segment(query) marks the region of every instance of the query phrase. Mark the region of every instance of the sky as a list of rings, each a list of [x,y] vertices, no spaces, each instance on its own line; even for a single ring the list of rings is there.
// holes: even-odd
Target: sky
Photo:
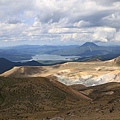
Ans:
[[[25,44],[36,44],[45,45],[43,44],[52,45],[61,45],[78,44],[86,42],[93,42],[107,44],[120,44],[120,0],[0,0],[0,46],[11,46]]]

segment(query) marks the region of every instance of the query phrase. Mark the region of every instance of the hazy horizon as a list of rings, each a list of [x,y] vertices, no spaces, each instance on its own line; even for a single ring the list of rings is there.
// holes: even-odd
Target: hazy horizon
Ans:
[[[81,42],[73,43],[59,44],[53,44],[55,43],[51,44],[53,43],[49,44],[45,43],[40,44],[34,43],[30,43],[16,44],[10,44],[0,45],[0,48],[15,47],[20,46],[27,46],[32,45],[30,46],[34,45],[32,46],[36,45],[37,47],[37,45],[42,46],[80,46],[86,43],[86,42],[90,42],[88,41],[84,42]],[[112,42],[106,43],[96,42],[92,42],[99,46],[120,46],[120,43],[118,42]]]

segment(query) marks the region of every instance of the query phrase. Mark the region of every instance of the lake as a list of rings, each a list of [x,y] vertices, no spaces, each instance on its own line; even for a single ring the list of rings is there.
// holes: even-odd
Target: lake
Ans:
[[[32,60],[39,61],[37,60],[42,60],[46,61],[49,60],[53,61],[58,60],[68,61],[73,60],[80,58],[79,56],[66,56],[56,55],[44,54],[42,55],[38,55],[32,56]]]

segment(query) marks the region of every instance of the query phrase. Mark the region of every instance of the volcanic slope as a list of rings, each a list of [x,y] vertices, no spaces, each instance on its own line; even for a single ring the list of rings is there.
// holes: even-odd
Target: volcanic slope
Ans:
[[[50,66],[43,66],[39,67],[33,66],[35,67],[29,66],[14,67],[13,69],[12,69],[0,75],[0,76],[9,77],[45,77],[54,76],[58,79],[57,80],[67,85],[79,84],[83,84],[86,86],[90,86],[102,84],[109,82],[120,82],[120,70],[119,61],[119,57],[112,60],[107,61],[103,61],[85,62],[69,62],[67,63]]]
[[[120,118],[120,83],[115,83],[115,82],[113,83],[107,83],[105,84],[92,87],[84,87],[80,85],[76,85],[72,86],[71,87],[85,94],[86,95],[90,96],[93,100],[88,106],[82,106],[78,104],[78,106],[75,106],[77,107],[70,110],[60,114],[62,118],[67,118],[64,120],[119,120]]]
[[[1,77],[0,78],[0,120],[5,120],[16,119],[14,120],[23,119],[29,119],[29,118],[33,120],[36,119],[40,119],[45,118],[43,119],[51,118],[57,114],[61,112],[59,111],[65,111],[71,109],[77,105],[77,104],[86,105],[92,100],[92,99],[73,89],[72,88],[62,84],[57,81],[51,79],[41,77],[37,78],[11,78],[5,77],[7,78]]]

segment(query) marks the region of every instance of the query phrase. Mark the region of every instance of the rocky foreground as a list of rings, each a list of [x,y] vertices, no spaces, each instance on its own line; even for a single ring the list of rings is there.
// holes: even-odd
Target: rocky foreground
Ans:
[[[51,79],[45,78],[7,78],[1,77],[0,80],[0,119],[3,120],[87,120],[112,119],[112,120],[120,118],[120,83],[110,83],[102,85],[91,87],[86,87],[82,85],[67,86],[63,84],[60,83],[52,78]]]

